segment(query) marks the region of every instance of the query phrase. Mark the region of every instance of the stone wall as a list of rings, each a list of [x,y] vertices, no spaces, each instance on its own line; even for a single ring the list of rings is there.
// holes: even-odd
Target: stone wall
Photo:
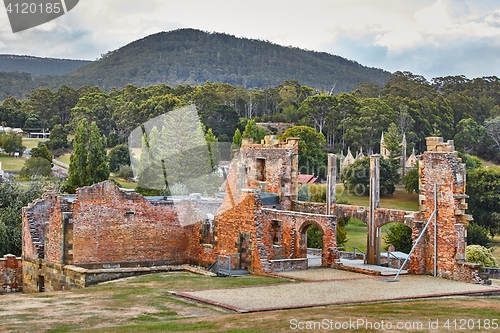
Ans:
[[[280,210],[263,208],[264,218],[267,225],[267,232],[270,236],[273,223],[279,224],[281,236],[277,245],[285,247],[285,257],[289,259],[307,258],[307,229],[313,225],[317,226],[323,234],[322,266],[332,266],[335,260],[339,258],[336,240],[336,218],[333,216]],[[272,260],[276,259],[273,252],[268,253],[268,260]]]
[[[22,262],[21,258],[10,254],[6,254],[3,258],[0,258],[0,292],[17,292],[22,291],[23,284],[22,279]]]
[[[465,189],[466,183],[465,168],[454,149],[453,141],[444,142],[442,138],[430,137],[427,141],[427,151],[423,153],[419,161],[420,189],[419,201],[420,211],[415,218],[415,227],[413,231],[413,238],[416,239],[430,218],[432,220],[410,260],[410,270],[416,274],[434,274],[434,255],[435,251],[434,240],[435,229],[432,215],[435,206],[434,191],[435,184],[437,189],[437,227],[436,231],[437,239],[437,276],[470,282],[478,279],[477,268],[473,265],[464,264],[465,254],[465,229],[472,217],[464,213],[467,207]]]
[[[383,208],[377,208],[375,211],[375,226],[380,227],[386,224],[394,222],[399,222],[404,223],[410,227],[413,225],[413,217],[417,212]],[[347,217],[353,217],[367,223],[369,218],[369,207],[340,204],[332,204],[331,215],[336,216],[338,220]],[[310,202],[294,201],[292,206],[294,210],[304,212],[318,214],[324,214],[326,210],[326,203],[316,203]]]
[[[72,264],[77,265],[91,263],[106,263],[139,261],[156,261],[169,259],[174,263],[181,263],[187,260],[186,253],[186,234],[177,218],[175,210],[170,206],[153,206],[143,197],[134,193],[130,194],[122,192],[112,182],[105,182],[89,187],[85,187],[77,190],[77,198],[73,205],[73,217],[70,222],[73,226],[73,257]]]
[[[104,182],[95,185],[78,189],[76,196],[57,195],[48,193],[23,209],[23,242],[24,284],[26,292],[33,292],[41,289],[50,290],[60,290],[85,285],[85,282],[74,269],[68,271],[67,267],[72,265],[89,268],[154,266],[155,265],[173,265],[199,262],[200,256],[192,248],[200,247],[200,216],[190,203],[181,203],[174,208],[172,204],[166,201],[152,203],[139,194],[123,192],[111,182]],[[178,214],[182,214],[184,225],[179,222]],[[209,204],[202,211],[210,210]]]
[[[298,173],[298,139],[289,138],[286,142],[277,141],[274,136],[266,136],[261,144],[252,143],[245,139],[242,144],[241,148],[231,163],[230,173],[236,176],[236,182],[228,182],[232,187],[233,192],[237,188],[242,189],[246,188],[266,192],[276,193],[279,197],[281,206],[286,210],[291,210],[291,201],[297,198],[298,185],[297,181]]]

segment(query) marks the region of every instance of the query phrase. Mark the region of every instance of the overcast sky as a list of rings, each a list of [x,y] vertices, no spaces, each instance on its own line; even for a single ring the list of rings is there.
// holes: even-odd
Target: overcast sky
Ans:
[[[250,1],[224,0],[80,0],[79,4],[65,15],[45,24],[22,32],[12,33],[4,7],[0,8],[0,53],[62,58],[95,60],[102,54],[154,33],[186,27],[213,32],[222,32],[237,36],[271,41],[278,44],[331,53],[356,61],[366,66],[381,68],[393,72],[399,70],[425,76],[429,80],[434,77],[450,75],[464,75],[470,78],[495,75],[500,77],[500,0],[285,0],[254,0]]]

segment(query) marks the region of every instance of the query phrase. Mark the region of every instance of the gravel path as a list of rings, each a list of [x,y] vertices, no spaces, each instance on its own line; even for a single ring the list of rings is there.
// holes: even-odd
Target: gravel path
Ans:
[[[331,269],[318,269],[296,272],[290,272],[279,274],[291,278],[316,280],[267,286],[196,291],[177,292],[178,295],[243,312],[257,311],[339,304],[357,303],[418,298],[493,292],[500,293],[500,286],[491,286],[477,285],[428,276],[401,276],[397,282],[387,282],[390,278],[373,277],[361,274]]]

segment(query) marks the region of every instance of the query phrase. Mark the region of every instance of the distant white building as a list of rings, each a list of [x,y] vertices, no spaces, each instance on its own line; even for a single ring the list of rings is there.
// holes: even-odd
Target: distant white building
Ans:
[[[15,128],[0,126],[0,132],[11,133],[22,134],[25,132],[20,128]]]

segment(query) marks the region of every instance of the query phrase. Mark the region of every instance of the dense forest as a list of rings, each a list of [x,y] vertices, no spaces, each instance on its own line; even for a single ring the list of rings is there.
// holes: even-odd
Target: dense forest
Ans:
[[[78,68],[91,63],[91,61],[65,59],[45,58],[29,56],[11,55],[4,54],[0,56],[0,72],[9,72],[28,73],[36,76],[41,75],[64,75]]]
[[[106,53],[99,60],[65,74],[53,72],[56,61],[37,58],[26,60],[24,68],[12,67],[2,68],[2,61],[14,61],[9,56],[4,59],[0,58],[0,100],[11,94],[20,99],[33,88],[45,87],[55,89],[64,84],[77,88],[86,85],[97,86],[107,92],[114,88],[123,89],[128,83],[138,87],[146,87],[152,85],[166,84],[174,87],[178,85],[202,85],[206,82],[219,82],[247,88],[264,88],[278,85],[286,80],[296,80],[315,89],[336,92],[334,93],[352,91],[359,82],[367,82],[383,85],[391,74],[381,69],[369,68],[335,55],[282,46],[264,41],[240,38],[220,33],[209,33],[192,29],[182,29],[173,31],[158,33],[133,42],[119,49]],[[42,73],[30,67],[35,64],[39,61],[40,70],[51,67],[52,71]],[[70,64],[63,61],[58,65],[65,71]],[[14,71],[7,68],[18,68],[19,73],[24,71],[29,74],[7,73]],[[13,86],[1,84],[9,81]],[[82,64],[78,62],[70,65]]]
[[[353,92],[336,94],[325,93],[293,81],[286,81],[276,86],[263,89],[249,89],[224,83],[207,83],[198,86],[180,85],[174,88],[164,84],[140,89],[132,85],[106,92],[95,86],[86,86],[76,89],[65,85],[56,90],[38,88],[27,94],[25,99],[17,99],[11,96],[3,101],[0,107],[0,123],[9,126],[31,128],[42,127],[50,129],[59,124],[72,133],[81,119],[85,118],[90,122],[95,121],[101,133],[108,137],[108,146],[125,143],[131,131],[146,121],[180,106],[195,104],[201,120],[207,128],[211,128],[220,141],[231,141],[236,128],[242,132],[249,118],[258,121],[286,122],[313,127],[326,138],[325,150],[345,153],[349,146],[353,152],[358,150],[378,152],[381,133],[386,131],[393,122],[401,134],[405,132],[410,151],[413,146],[419,153],[425,149],[425,136],[441,136],[447,139],[455,139],[457,149],[489,160],[500,161],[500,79],[493,77],[470,79],[461,76],[436,78],[429,82],[422,77],[408,72],[395,72],[384,86],[372,84],[359,84]]]

